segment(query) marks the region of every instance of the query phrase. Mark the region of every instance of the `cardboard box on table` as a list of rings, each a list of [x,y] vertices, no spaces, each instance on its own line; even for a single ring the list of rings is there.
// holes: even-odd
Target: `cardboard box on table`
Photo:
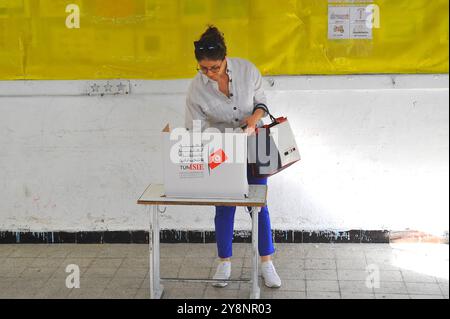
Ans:
[[[165,196],[177,198],[206,198],[229,199],[243,199],[248,197],[249,188],[247,178],[247,134],[243,133],[193,132],[180,128],[171,131],[168,124],[162,133],[162,146],[164,173],[164,186]]]

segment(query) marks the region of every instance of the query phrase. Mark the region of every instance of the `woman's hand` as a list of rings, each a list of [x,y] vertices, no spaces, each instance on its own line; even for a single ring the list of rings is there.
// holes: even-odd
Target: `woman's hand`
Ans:
[[[225,57],[221,64],[220,69],[218,73],[219,79],[224,79],[226,78],[228,82],[228,75],[226,71],[227,69],[227,61],[226,57]]]
[[[244,122],[246,127],[244,131],[246,133],[249,135],[251,135],[255,132],[257,123],[258,123],[261,118],[259,115],[259,114],[256,114],[256,113],[251,116],[245,119]]]
[[[265,113],[263,110],[259,109],[257,109],[252,116],[249,117],[244,120],[245,126],[246,124],[246,129],[243,131],[249,135],[252,135],[256,130],[256,126],[259,121],[264,117]]]

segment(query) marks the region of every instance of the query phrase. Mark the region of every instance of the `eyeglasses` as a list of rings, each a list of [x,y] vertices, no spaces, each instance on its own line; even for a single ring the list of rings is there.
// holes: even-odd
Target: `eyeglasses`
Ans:
[[[197,71],[200,71],[205,74],[208,74],[209,70],[210,71],[215,74],[219,72],[223,62],[223,59],[219,66],[218,65],[208,68],[207,67],[199,66],[197,69]]]

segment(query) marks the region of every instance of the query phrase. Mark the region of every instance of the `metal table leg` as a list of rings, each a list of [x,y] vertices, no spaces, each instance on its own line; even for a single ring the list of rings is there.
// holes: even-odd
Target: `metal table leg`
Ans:
[[[155,299],[154,283],[154,265],[153,267],[154,261],[154,256],[153,251],[154,253],[153,240],[153,226],[154,224],[153,219],[154,221],[153,214],[153,206],[149,206],[150,210],[149,211],[149,279],[150,297],[151,299]]]
[[[252,288],[250,296],[250,299],[260,299],[260,290],[258,280],[258,275],[259,269],[258,265],[259,261],[258,244],[258,230],[259,208],[254,206],[252,209],[252,252],[253,256],[252,263]]]
[[[149,243],[149,255],[150,271],[149,275],[150,281],[150,299],[161,299],[163,292],[163,287],[160,283],[160,244],[159,231],[160,233],[159,224],[159,215],[158,208],[156,205],[150,206],[150,220]]]

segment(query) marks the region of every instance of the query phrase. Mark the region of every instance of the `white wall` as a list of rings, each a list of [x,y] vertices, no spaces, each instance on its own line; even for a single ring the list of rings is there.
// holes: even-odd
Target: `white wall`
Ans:
[[[273,87],[266,81],[267,93],[273,113],[288,116],[295,131],[303,160],[269,180],[269,205],[274,229],[319,230],[380,229],[395,230],[414,229],[439,234],[448,229],[449,189],[449,118],[448,75],[378,76],[275,77]],[[125,96],[90,97],[85,95],[87,81],[0,81],[0,230],[19,231],[139,230],[147,228],[147,210],[135,202],[149,183],[160,183],[162,179],[159,132],[166,122],[182,126],[184,113],[184,96],[189,80],[173,81],[132,81],[131,95]],[[204,207],[169,208],[162,221],[162,228],[204,230],[213,229],[213,208]],[[250,227],[249,218],[241,209],[237,211],[236,230]]]

